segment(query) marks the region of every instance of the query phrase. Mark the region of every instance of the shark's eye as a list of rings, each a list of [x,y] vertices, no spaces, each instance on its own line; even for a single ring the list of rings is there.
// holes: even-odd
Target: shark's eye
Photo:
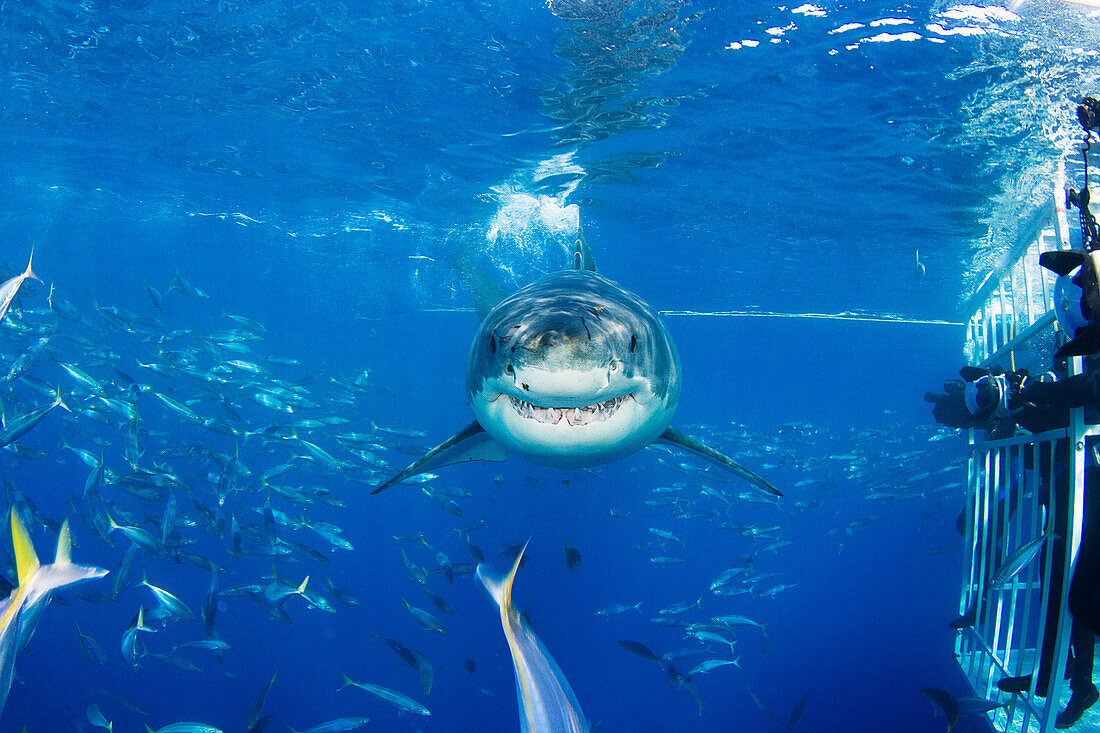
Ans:
[[[630,351],[632,354],[635,350],[637,345],[637,336],[632,334],[630,345]]]

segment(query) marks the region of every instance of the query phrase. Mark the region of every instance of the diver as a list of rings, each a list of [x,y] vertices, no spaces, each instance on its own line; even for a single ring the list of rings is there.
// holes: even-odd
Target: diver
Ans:
[[[1033,377],[1025,371],[995,373],[969,366],[959,372],[963,379],[946,383],[943,394],[929,393],[924,398],[933,405],[933,415],[940,424],[986,430],[992,438],[1013,434],[1017,424],[1033,434],[1067,426],[1070,408],[1087,407],[1086,422],[1100,422],[1100,353],[1093,353],[1083,374],[1059,379],[1050,373]],[[1082,538],[1077,565],[1070,585],[1069,608],[1072,620],[1071,655],[1067,668],[1072,693],[1070,701],[1055,723],[1058,729],[1070,728],[1100,697],[1092,678],[1095,636],[1100,632],[1100,464],[1086,469]],[[1064,298],[1057,303],[1059,323],[1075,336],[1057,351],[1058,358],[1076,354],[1087,342],[1100,351],[1100,326],[1091,315],[1100,312],[1100,280],[1097,276],[1098,261],[1090,257],[1076,257],[1080,268],[1069,285],[1061,281],[1060,292],[1080,292],[1080,298]],[[1018,470],[1038,468],[1041,476],[1054,476],[1054,529],[1057,538],[1051,543],[1052,571],[1046,587],[1053,609],[1060,602],[1069,516],[1068,491],[1068,441],[1062,440],[1038,453],[1039,466],[1020,466]],[[1047,692],[1059,619],[1057,613],[1048,613],[1035,692],[1044,697]],[[1031,676],[1000,679],[997,687],[1006,693],[1024,692],[1030,688]],[[976,602],[950,626],[956,629],[972,626],[976,621]],[[1010,488],[998,503],[1009,502],[1008,513],[1014,513],[1018,496],[1017,481],[1010,479]],[[966,512],[960,515],[958,526],[963,533]],[[1041,263],[1051,269],[1050,257]]]
[[[933,416],[939,423],[953,427],[985,429],[992,438],[1015,434],[1017,425],[1035,434],[1069,425],[1070,408],[1085,408],[1087,424],[1100,424],[1100,228],[1089,207],[1087,154],[1092,131],[1100,128],[1100,101],[1088,97],[1076,112],[1084,130],[1085,184],[1081,192],[1067,191],[1067,209],[1075,205],[1080,211],[1080,246],[1070,250],[1043,252],[1039,264],[1059,275],[1054,290],[1054,308],[1060,327],[1073,336],[1053,353],[1063,375],[1067,357],[1085,356],[1086,367],[1082,374],[1061,379],[1051,373],[1032,378],[1026,370],[994,373],[974,367],[960,369],[962,380],[945,383],[943,394],[927,393],[924,399],[933,404]],[[1056,729],[1072,728],[1100,698],[1100,693],[1092,679],[1096,636],[1100,631],[1100,455],[1094,442],[1088,453],[1094,462],[1085,471],[1081,544],[1068,595],[1068,607],[1071,618],[1070,651],[1066,672],[1072,693],[1066,708],[1056,717]],[[1048,611],[1036,681],[1036,695],[1047,695],[1059,620],[1057,610],[1062,594],[1062,579],[1067,558],[1066,537],[1069,526],[1069,441],[1059,440],[1026,458],[1039,463],[1040,475],[1053,477],[1055,539],[1050,543],[1051,573],[1044,584],[1048,595]],[[1003,678],[996,684],[1003,692],[1018,693],[1031,689],[1031,675]],[[1002,502],[1009,501],[1008,514],[1014,513],[1018,482],[1010,479],[1009,491],[998,499],[998,515],[1003,516]],[[957,629],[972,626],[976,621],[976,601],[950,627]],[[957,526],[964,531],[965,510]],[[1022,466],[1011,469],[1022,474]]]

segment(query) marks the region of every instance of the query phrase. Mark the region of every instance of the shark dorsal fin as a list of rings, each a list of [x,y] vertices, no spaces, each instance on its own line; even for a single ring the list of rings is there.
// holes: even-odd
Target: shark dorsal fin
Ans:
[[[593,255],[584,236],[582,229],[578,229],[573,256],[572,269],[577,270],[581,270],[596,271]]]

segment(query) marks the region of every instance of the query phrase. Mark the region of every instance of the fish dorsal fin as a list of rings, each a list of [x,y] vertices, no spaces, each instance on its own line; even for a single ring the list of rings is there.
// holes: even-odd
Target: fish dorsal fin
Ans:
[[[18,582],[20,587],[24,586],[38,568],[40,564],[27,531],[19,517],[18,513],[14,508],[10,511],[13,547],[16,562]]]
[[[71,534],[67,518],[62,524],[58,538],[54,564],[61,565],[66,565],[71,564]]]

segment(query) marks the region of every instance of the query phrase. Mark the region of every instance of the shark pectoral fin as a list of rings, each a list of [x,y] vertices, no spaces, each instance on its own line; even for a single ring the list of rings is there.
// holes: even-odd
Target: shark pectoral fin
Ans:
[[[485,461],[503,461],[508,459],[510,455],[506,449],[490,437],[478,423],[475,421],[445,441],[430,450],[399,473],[374,489],[371,494],[377,494],[395,484],[417,475],[451,464],[480,460]]]
[[[693,438],[673,428],[669,427],[657,440],[671,444],[712,462],[752,484],[758,488],[779,497],[784,495],[765,478],[741,465],[729,457]]]

